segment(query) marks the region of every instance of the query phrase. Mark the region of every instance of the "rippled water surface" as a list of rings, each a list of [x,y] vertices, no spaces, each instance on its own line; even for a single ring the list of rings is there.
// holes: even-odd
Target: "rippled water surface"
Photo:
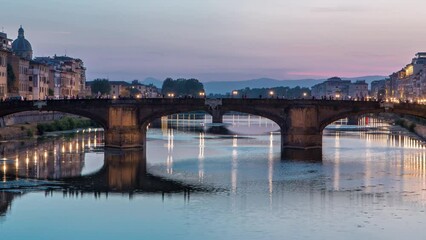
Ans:
[[[53,138],[43,142],[1,143],[3,158],[0,163],[1,188],[0,197],[0,235],[5,239],[402,239],[422,239],[426,220],[426,149],[422,142],[399,129],[385,124],[370,124],[366,127],[352,127],[332,126],[324,131],[321,161],[281,158],[279,128],[269,121],[255,116],[226,116],[227,127],[214,129],[204,120],[163,120],[149,129],[146,155],[140,152],[103,151],[103,131],[81,131],[73,136]]]

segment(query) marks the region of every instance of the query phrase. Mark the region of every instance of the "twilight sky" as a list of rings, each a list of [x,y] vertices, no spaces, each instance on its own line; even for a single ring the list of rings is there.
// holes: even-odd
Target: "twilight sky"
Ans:
[[[169,77],[194,77],[204,81],[227,80],[243,80],[262,77],[281,79],[321,78],[336,76],[388,75],[408,63],[417,51],[426,51],[425,0],[263,0],[70,0],[0,0],[1,6],[0,25],[10,38],[16,39],[20,23],[24,26],[26,38],[31,42],[35,56],[61,55],[67,52],[67,56],[82,58],[87,68],[88,81],[98,77],[107,77],[113,80],[130,80],[151,77],[162,79]]]

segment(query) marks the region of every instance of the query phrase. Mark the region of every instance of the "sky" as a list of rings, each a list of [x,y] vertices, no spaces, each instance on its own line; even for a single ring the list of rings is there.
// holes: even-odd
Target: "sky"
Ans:
[[[87,67],[87,79],[108,78],[112,80],[141,80],[152,77],[162,80],[167,77],[178,78],[197,78],[204,82],[215,81],[245,80],[265,77],[279,79],[325,78],[334,76],[349,77],[372,75],[388,75],[407,65],[418,51],[426,51],[425,0],[227,0],[36,0],[0,0],[0,26],[9,38],[16,39],[20,24],[24,29],[26,38],[31,42],[35,56],[65,55],[82,59]]]

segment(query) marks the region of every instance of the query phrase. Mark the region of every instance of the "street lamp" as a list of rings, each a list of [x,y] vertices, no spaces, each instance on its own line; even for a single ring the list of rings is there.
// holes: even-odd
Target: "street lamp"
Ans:
[[[269,94],[271,98],[273,98],[274,92],[275,91],[270,91]]]
[[[235,97],[238,95],[238,91],[237,90],[233,90],[232,92],[232,96]]]
[[[305,91],[303,94],[303,97],[306,97],[307,95],[307,93]]]

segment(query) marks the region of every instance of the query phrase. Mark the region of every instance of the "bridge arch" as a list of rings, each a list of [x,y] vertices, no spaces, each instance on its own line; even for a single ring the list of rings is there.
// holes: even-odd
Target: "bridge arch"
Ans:
[[[368,110],[353,112],[351,111],[347,112],[343,112],[326,119],[322,120],[319,126],[320,132],[322,132],[325,128],[326,127],[334,122],[339,120],[342,119],[355,116],[359,116],[367,114],[372,114],[385,112],[381,109],[376,109],[372,110]]]
[[[35,111],[46,112],[58,112],[65,113],[87,118],[93,120],[105,129],[108,127],[108,120],[106,117],[108,111],[107,108],[100,106],[101,102],[98,103],[99,106],[88,106],[85,104],[87,100],[83,100],[80,102],[77,100],[50,100],[42,102],[36,101],[24,101],[8,102],[2,103],[2,108],[0,111],[0,117],[3,117],[18,113],[25,112]],[[36,104],[39,102],[40,103],[40,107]]]
[[[334,122],[340,119],[349,117],[354,116],[366,115],[367,114],[386,113],[400,115],[405,115],[417,117],[421,118],[426,119],[426,105],[399,103],[401,104],[395,104],[388,108],[384,107],[368,107],[360,109],[353,109],[340,111],[329,116],[324,118],[320,121],[319,128],[322,132],[325,127]]]

